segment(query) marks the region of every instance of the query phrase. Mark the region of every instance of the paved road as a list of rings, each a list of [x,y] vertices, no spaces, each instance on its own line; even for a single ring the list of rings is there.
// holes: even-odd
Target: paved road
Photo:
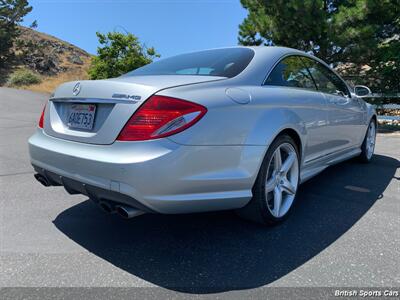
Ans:
[[[34,180],[27,153],[27,139],[34,131],[39,115],[47,95],[9,89],[0,89],[0,190],[1,204],[0,235],[0,286],[64,286],[106,286],[127,287],[160,286],[169,290],[193,293],[207,293],[251,289],[256,293],[260,287],[301,286],[338,286],[375,287],[400,286],[400,161],[400,136],[380,135],[377,142],[377,154],[369,166],[350,161],[331,168],[302,186],[294,213],[286,223],[274,228],[265,228],[240,220],[230,212],[177,216],[145,215],[128,221],[104,214],[82,195],[69,196],[61,187],[44,188]]]

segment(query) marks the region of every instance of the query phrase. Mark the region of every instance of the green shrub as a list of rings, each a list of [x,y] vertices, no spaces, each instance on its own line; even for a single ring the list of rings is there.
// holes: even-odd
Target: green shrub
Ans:
[[[23,69],[24,70],[18,70],[13,73],[10,77],[8,81],[8,85],[13,86],[21,86],[28,85],[37,84],[41,82],[41,77],[31,71]]]
[[[100,46],[97,51],[98,55],[92,59],[91,65],[88,72],[91,79],[103,79],[116,77],[143,66],[152,62],[154,58],[159,57],[154,48],[148,48],[140,43],[139,39],[134,35],[130,33],[111,32],[104,34],[97,32],[96,34],[99,40]]]

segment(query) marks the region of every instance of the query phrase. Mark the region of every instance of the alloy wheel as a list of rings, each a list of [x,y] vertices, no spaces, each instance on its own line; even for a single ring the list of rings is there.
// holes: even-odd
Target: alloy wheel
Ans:
[[[299,179],[299,162],[297,153],[294,147],[289,143],[283,143],[277,147],[272,156],[267,169],[267,174],[265,184],[265,194],[267,202],[267,207],[272,215],[277,218],[283,217],[289,210],[293,203],[297,190]]]
[[[375,122],[371,121],[368,130],[366,144],[366,151],[367,157],[369,160],[372,156],[374,152],[374,150],[376,139],[376,129]]]

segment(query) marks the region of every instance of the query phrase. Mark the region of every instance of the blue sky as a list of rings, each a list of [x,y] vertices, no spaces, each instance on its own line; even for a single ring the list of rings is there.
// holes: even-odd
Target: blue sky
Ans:
[[[30,0],[33,11],[25,17],[23,25],[30,25],[34,19],[38,21],[38,30],[52,35],[69,42],[95,55],[98,44],[95,32],[121,31],[127,30],[139,37],[140,41],[148,46],[154,46],[158,52],[164,57],[195,50],[217,47],[237,45],[238,26],[246,16],[246,11],[242,7],[239,0],[113,0]]]

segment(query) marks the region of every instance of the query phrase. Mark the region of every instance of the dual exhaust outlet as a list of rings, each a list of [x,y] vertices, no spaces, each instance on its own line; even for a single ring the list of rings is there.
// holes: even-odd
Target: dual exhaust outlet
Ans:
[[[142,211],[127,205],[121,204],[116,203],[112,201],[102,199],[102,200],[94,202],[98,204],[102,210],[106,212],[111,214],[114,213],[118,214],[119,216],[125,219],[129,219],[143,214],[145,213]],[[37,173],[38,174],[34,174],[35,179],[39,182],[46,187],[48,187],[53,185],[46,177],[42,175]]]
[[[144,212],[134,208],[127,205],[117,204],[115,204],[109,201],[103,200],[102,199],[99,203],[100,208],[104,211],[111,214],[114,213],[118,214],[121,218],[128,219],[144,214]]]

